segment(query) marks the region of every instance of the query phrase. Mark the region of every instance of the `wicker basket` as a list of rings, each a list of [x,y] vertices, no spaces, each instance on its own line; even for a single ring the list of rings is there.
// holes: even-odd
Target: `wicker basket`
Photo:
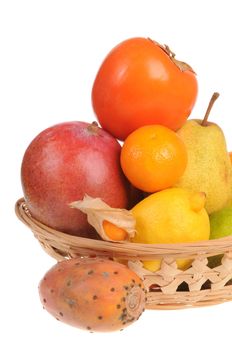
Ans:
[[[19,219],[31,229],[45,251],[54,258],[59,261],[68,258],[84,256],[102,256],[121,259],[127,261],[130,268],[136,271],[144,280],[148,293],[146,309],[176,309],[189,307],[213,305],[232,300],[232,236],[221,239],[193,243],[173,244],[143,244],[120,242],[115,243],[78,237],[66,234],[55,230],[35,220],[30,214],[23,198],[16,202],[16,213]],[[147,260],[162,259],[161,269],[154,273],[144,269],[139,260]],[[191,267],[184,271],[178,269],[175,262],[176,258],[188,258],[193,260]],[[213,256],[223,254],[220,265],[212,268],[208,267],[208,261],[207,257]]]

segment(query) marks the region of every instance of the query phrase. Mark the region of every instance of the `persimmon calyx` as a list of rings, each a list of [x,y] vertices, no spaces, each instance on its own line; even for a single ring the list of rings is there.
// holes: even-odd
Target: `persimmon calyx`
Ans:
[[[175,58],[176,54],[170,49],[168,45],[164,44],[164,45],[158,43],[158,42],[151,40],[153,39],[147,38],[150,40],[163,50],[169,57],[172,62],[183,72],[187,71],[191,71],[192,73],[196,74],[196,73],[190,65],[185,62],[178,60]]]

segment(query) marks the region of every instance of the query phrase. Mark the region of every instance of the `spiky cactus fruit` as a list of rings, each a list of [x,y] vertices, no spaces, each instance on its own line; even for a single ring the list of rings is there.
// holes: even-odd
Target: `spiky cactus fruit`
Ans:
[[[59,320],[76,327],[91,331],[101,331],[103,332],[121,330],[135,321],[139,318],[145,307],[146,293],[142,280],[132,271],[124,265],[114,261],[100,258],[80,258],[63,261],[58,263],[47,272],[39,285],[39,291],[42,304],[46,310]]]

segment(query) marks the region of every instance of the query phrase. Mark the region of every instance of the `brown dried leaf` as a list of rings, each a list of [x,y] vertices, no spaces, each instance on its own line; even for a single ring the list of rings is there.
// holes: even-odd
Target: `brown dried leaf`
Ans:
[[[83,200],[76,201],[70,204],[70,207],[80,209],[83,213],[87,214],[87,218],[88,222],[92,225],[101,237],[103,239],[107,241],[114,241],[107,236],[105,232],[102,224],[104,220],[108,221],[116,226],[125,230],[128,234],[127,241],[130,238],[134,237],[135,233],[135,220],[132,214],[129,210],[116,208],[112,208],[99,198],[93,198],[85,194]]]
[[[170,57],[174,64],[183,72],[187,71],[191,71],[192,73],[196,74],[196,73],[192,68],[190,65],[185,62],[180,61],[173,57]]]

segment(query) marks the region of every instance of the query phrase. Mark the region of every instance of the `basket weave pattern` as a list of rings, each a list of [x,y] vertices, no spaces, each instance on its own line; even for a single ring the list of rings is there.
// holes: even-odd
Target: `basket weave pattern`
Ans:
[[[124,242],[109,242],[78,237],[66,234],[55,230],[39,222],[33,218],[28,210],[23,198],[17,201],[15,209],[19,219],[30,228],[40,243],[42,247],[47,253],[58,261],[70,258],[84,256],[102,256],[126,260],[129,267],[142,277],[148,292],[146,308],[151,309],[174,309],[197,306],[203,306],[216,304],[232,300],[232,236],[221,239],[191,243],[171,244],[143,244]],[[162,261],[160,270],[154,273],[144,269],[140,260],[154,260],[161,259]],[[184,271],[178,269],[175,260],[181,258],[193,259],[191,267]],[[207,257],[213,256],[223,254],[222,262],[218,267],[211,268],[207,265],[208,261]],[[181,288],[184,282],[185,289]]]

